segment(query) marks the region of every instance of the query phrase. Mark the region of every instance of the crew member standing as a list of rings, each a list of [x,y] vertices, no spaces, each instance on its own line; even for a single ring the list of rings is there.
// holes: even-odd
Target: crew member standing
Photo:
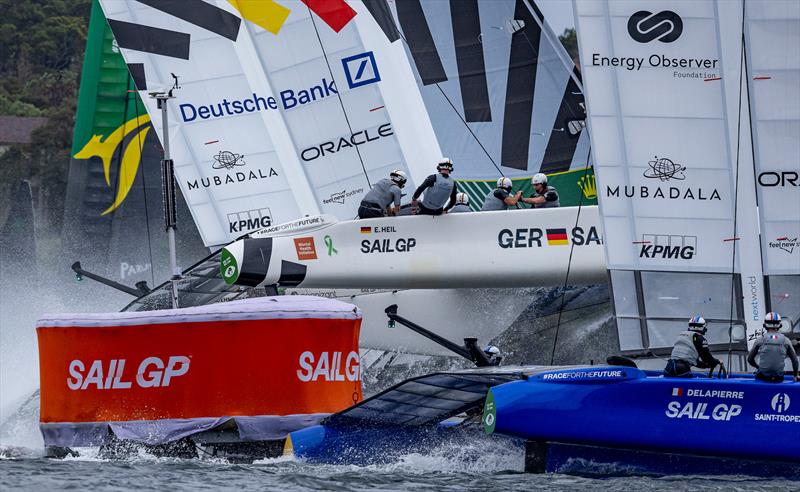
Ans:
[[[447,213],[463,213],[472,211],[469,205],[469,196],[463,192],[459,192],[456,196],[456,205]]]
[[[390,178],[384,178],[377,182],[364,197],[360,204],[358,211],[358,215],[360,219],[382,217],[388,215],[398,215],[400,208],[402,194],[401,190],[404,186],[407,180],[404,172],[399,170],[395,170],[390,173]]]
[[[531,180],[534,190],[534,194],[530,197],[522,198],[522,202],[529,204],[534,208],[546,208],[559,207],[560,205],[557,189],[547,184],[548,180],[546,175],[542,173],[538,173],[531,178]]]
[[[448,158],[444,158],[437,164],[437,169],[438,173],[427,177],[421,185],[417,188],[412,197],[412,206],[418,209],[417,214],[424,215],[441,215],[444,211],[448,211],[455,205],[457,190],[455,182],[450,175],[453,170],[453,166],[452,161]],[[424,195],[420,204],[418,200],[424,191]]]
[[[775,312],[769,312],[765,317],[763,324],[766,332],[756,340],[749,353],[747,359],[749,364],[757,369],[755,378],[765,382],[781,383],[784,379],[784,366],[785,360],[788,356],[792,364],[794,380],[799,382],[798,373],[798,358],[790,340],[779,332],[781,325],[781,316]]]
[[[496,188],[488,193],[484,201],[481,211],[488,211],[507,210],[509,206],[515,206],[521,198],[521,193],[519,190],[515,195],[511,195],[513,184],[511,179],[506,177],[502,177],[498,179]]]
[[[671,355],[664,371],[664,375],[675,377],[692,377],[691,367],[695,366],[699,368],[712,368],[722,365],[722,361],[714,358],[709,349],[707,340],[704,336],[707,331],[707,323],[702,316],[696,315],[689,320],[689,325],[687,330],[679,334],[678,338],[674,345]]]

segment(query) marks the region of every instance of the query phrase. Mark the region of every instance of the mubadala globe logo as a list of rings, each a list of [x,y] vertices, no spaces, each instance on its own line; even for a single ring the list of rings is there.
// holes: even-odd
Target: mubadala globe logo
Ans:
[[[676,41],[682,33],[683,25],[681,17],[673,11],[663,11],[656,13],[643,10],[635,13],[630,17],[627,26],[628,31],[631,38],[640,43],[647,43],[656,40],[665,43],[670,43]]]

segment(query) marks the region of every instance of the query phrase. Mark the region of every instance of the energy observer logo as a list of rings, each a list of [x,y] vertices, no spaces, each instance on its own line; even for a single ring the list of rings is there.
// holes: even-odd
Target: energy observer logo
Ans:
[[[643,10],[635,13],[629,18],[627,25],[628,32],[632,39],[640,43],[648,43],[656,40],[665,43],[670,43],[676,41],[681,35],[683,31],[683,23],[681,17],[673,11],[666,10],[656,13]]]

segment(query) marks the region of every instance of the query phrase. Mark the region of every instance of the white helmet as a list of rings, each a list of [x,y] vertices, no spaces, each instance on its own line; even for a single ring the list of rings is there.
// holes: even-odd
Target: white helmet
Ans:
[[[449,169],[452,173],[453,169],[453,164],[451,159],[447,157],[443,157],[439,162],[437,165],[437,171],[439,171],[444,168]]]
[[[533,185],[540,184],[547,185],[547,177],[545,174],[541,173],[537,173],[532,177],[531,181]]]
[[[396,184],[400,187],[404,186],[407,180],[406,174],[401,170],[393,170],[390,174],[390,179]]]
[[[512,180],[506,177],[502,177],[497,180],[497,186],[498,188],[507,189],[511,189],[513,186]]]
[[[489,357],[496,356],[500,354],[500,352],[499,348],[493,345],[489,345],[485,348],[484,349],[484,353],[486,353]]]
[[[765,315],[763,327],[767,329],[780,329],[782,321],[781,320],[781,316],[776,312],[770,312]]]
[[[466,193],[462,192],[460,192],[456,194],[456,204],[460,204],[467,205],[469,204],[469,197]]]
[[[705,334],[707,330],[707,321],[699,314],[694,316],[688,321],[689,329],[693,331],[697,331]]]

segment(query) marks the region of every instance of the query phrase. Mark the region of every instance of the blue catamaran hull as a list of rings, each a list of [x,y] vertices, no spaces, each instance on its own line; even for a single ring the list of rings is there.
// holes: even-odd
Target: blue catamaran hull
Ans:
[[[589,366],[494,369],[435,374],[409,380],[327,419],[320,425],[290,434],[295,455],[308,461],[362,464],[384,462],[406,452],[422,452],[448,439],[483,438],[479,430],[525,448],[526,470],[540,472],[650,474],[736,474],[800,478],[800,385],[787,381],[779,384],[764,383],[745,375],[726,379],[704,378],[671,378],[630,367],[593,367]],[[460,425],[452,422],[455,415],[460,415]]]

